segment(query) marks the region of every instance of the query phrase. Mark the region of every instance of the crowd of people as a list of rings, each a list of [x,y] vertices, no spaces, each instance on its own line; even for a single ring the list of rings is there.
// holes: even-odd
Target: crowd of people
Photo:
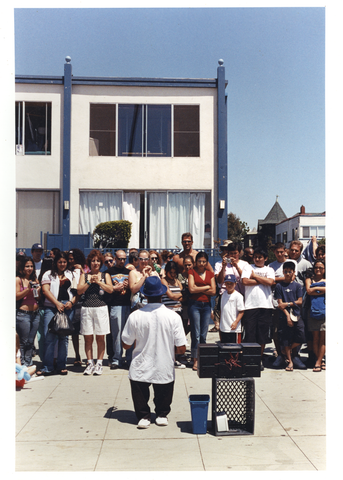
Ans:
[[[197,368],[197,351],[199,343],[206,343],[208,331],[217,332],[222,343],[257,343],[261,345],[261,369],[264,369],[264,349],[267,344],[274,344],[273,368],[283,368],[290,373],[295,368],[313,368],[314,373],[325,369],[325,245],[317,246],[315,237],[303,251],[303,244],[295,239],[286,250],[284,243],[276,243],[273,248],[276,260],[268,264],[268,253],[259,247],[242,249],[241,243],[226,240],[220,247],[221,260],[212,267],[206,252],[193,250],[193,236],[188,232],[182,235],[182,251],[176,255],[167,250],[162,252],[130,249],[128,254],[120,248],[114,254],[93,249],[86,258],[81,250],[75,248],[65,253],[54,247],[43,260],[43,247],[39,244],[32,245],[31,256],[17,253],[16,290],[16,332],[19,338],[20,364],[32,368],[37,342],[41,366],[36,371],[36,375],[68,375],[67,360],[69,336],[71,337],[75,356],[74,366],[83,370],[84,375],[102,375],[103,361],[107,353],[109,369],[129,368],[135,353],[135,345],[123,342],[123,331],[130,315],[149,303],[149,295],[143,294],[148,277],[156,277],[162,286],[161,302],[167,309],[176,313],[181,321],[186,347],[190,347],[190,359],[181,348],[174,358],[174,368]],[[71,335],[58,335],[52,332],[51,325],[58,312],[66,315],[73,326]],[[79,343],[79,335],[84,336],[86,363],[83,367]],[[299,354],[301,347],[306,347],[308,357],[305,364]],[[186,336],[190,333],[191,345],[187,343]]]

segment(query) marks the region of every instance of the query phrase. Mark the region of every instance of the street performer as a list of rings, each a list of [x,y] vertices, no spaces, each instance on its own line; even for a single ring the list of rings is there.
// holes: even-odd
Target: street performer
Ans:
[[[156,276],[146,277],[145,282],[140,291],[148,299],[148,304],[130,314],[124,328],[122,335],[122,344],[124,349],[128,349],[135,343],[129,374],[133,402],[136,415],[138,419],[138,428],[149,428],[151,421],[151,414],[149,404],[149,386],[153,384],[155,410],[156,416],[155,423],[159,426],[168,426],[167,416],[170,412],[173,394],[175,375],[174,363],[176,354],[184,354],[186,350],[186,340],[180,316],[161,303],[161,296],[166,293],[167,287],[161,283],[160,278]]]

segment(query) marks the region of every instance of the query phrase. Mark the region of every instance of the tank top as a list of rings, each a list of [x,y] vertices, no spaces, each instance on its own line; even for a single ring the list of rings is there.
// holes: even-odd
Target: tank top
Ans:
[[[181,311],[182,307],[181,302],[177,300],[173,300],[168,297],[165,293],[162,297],[162,302],[166,307],[171,309],[175,311]],[[168,285],[169,288],[172,294],[181,294],[181,290],[179,286],[177,285]]]
[[[84,294],[83,307],[98,307],[107,305],[103,298],[105,293],[97,283],[91,283],[88,288]],[[101,281],[104,282],[105,278],[105,273],[101,271]],[[87,280],[88,274],[86,272],[85,277],[85,283]]]
[[[22,300],[20,305],[20,309],[23,305],[29,306],[38,305],[36,298],[33,295],[33,291],[31,290]],[[21,286],[20,291],[23,291],[24,289],[23,283],[21,278]]]

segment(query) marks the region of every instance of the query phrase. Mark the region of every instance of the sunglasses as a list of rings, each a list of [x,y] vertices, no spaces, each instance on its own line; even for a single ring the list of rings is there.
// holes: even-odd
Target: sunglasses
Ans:
[[[106,260],[104,263],[106,264],[113,263],[113,260]]]
[[[149,260],[148,256],[147,258],[138,257],[139,260],[142,261],[149,261]]]
[[[152,261],[153,260],[158,260],[158,257],[150,257]]]

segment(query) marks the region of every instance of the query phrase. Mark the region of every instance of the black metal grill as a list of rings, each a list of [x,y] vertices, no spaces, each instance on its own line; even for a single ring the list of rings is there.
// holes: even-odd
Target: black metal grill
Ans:
[[[212,426],[214,427],[215,435],[231,435],[254,434],[255,403],[255,390],[254,379],[250,378],[242,379],[226,379],[212,378]],[[224,412],[228,416],[229,431],[225,432],[218,432],[216,419],[216,415]]]

